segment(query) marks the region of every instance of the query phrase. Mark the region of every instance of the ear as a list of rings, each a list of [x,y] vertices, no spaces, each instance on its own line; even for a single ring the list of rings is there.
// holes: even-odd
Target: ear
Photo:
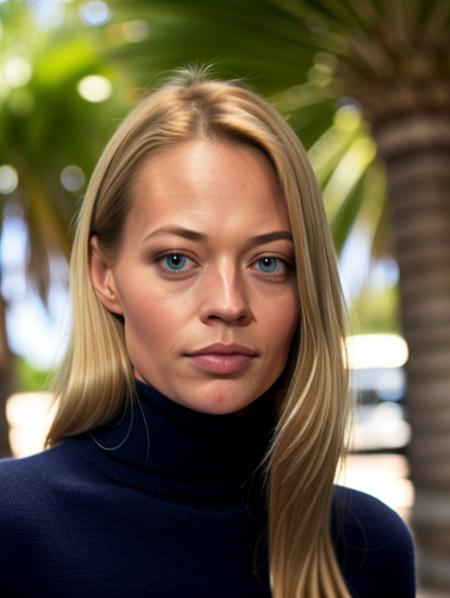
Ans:
[[[117,315],[123,315],[123,310],[118,291],[116,286],[113,272],[110,264],[104,255],[99,245],[97,237],[93,236],[90,240],[90,248],[89,265],[91,281],[95,292],[98,298],[106,309]]]

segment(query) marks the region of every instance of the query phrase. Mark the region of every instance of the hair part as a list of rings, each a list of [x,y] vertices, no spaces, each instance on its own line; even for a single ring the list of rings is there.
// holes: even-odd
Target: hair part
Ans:
[[[275,433],[264,462],[268,504],[269,563],[272,591],[275,598],[299,598],[305,596],[343,598],[349,595],[335,557],[330,534],[330,516],[334,477],[343,449],[349,407],[346,368],[343,350],[345,333],[343,304],[334,250],[318,186],[304,149],[293,131],[273,107],[238,81],[225,82],[206,78],[205,69],[179,69],[173,78],[145,97],[120,126],[106,147],[94,171],[79,214],[71,259],[72,329],[70,345],[55,385],[58,409],[47,437],[47,446],[54,446],[66,437],[84,432],[108,421],[133,400],[133,373],[125,347],[123,323],[102,305],[95,293],[89,276],[90,240],[95,234],[102,249],[113,258],[120,246],[121,236],[132,199],[135,176],[143,161],[175,144],[200,138],[229,142],[240,142],[257,147],[268,156],[276,172],[285,200],[294,241],[298,293],[300,305],[300,324],[291,349],[278,408]]]

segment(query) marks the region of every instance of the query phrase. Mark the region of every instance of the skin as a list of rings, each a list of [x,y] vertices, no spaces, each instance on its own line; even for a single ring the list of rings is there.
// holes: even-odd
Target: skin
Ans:
[[[132,207],[127,217],[118,255],[113,263],[103,255],[94,236],[91,249],[91,278],[98,297],[107,309],[124,317],[126,347],[137,379],[148,383],[172,400],[194,410],[214,414],[239,412],[264,393],[277,379],[285,367],[292,338],[298,323],[299,307],[293,269],[293,244],[290,238],[290,226],[282,195],[272,165],[260,150],[244,145],[202,139],[177,144],[147,159],[139,169],[132,190]],[[220,343],[222,348],[237,343],[253,353],[244,357],[238,349],[228,356],[209,349],[201,358],[192,354],[215,343]],[[259,239],[254,237],[279,232],[281,238]]]

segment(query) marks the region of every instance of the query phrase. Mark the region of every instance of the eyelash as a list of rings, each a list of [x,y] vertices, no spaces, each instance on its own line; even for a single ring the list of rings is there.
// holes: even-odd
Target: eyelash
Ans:
[[[292,264],[288,261],[280,257],[268,254],[269,255],[264,255],[257,259],[251,264],[253,266],[264,261],[262,260],[275,260],[278,267],[276,272],[265,272],[261,270],[257,270],[260,274],[274,277],[282,275],[284,276],[292,272],[293,268]],[[181,267],[178,269],[172,269],[167,266],[164,266],[164,260],[171,258],[181,258],[182,264],[186,266],[186,262],[190,262],[195,268],[195,262],[190,258],[181,252],[170,252],[158,257],[156,261],[161,268],[167,273],[174,274],[183,274],[192,269],[192,266],[188,269]],[[278,272],[280,265],[282,268],[282,272]]]

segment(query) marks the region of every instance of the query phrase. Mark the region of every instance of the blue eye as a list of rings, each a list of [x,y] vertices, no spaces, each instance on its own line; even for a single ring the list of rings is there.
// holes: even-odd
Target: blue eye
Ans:
[[[269,274],[277,274],[286,272],[287,266],[285,262],[279,258],[271,256],[265,256],[265,257],[258,259],[256,263],[259,269],[262,273]]]
[[[162,265],[168,270],[174,272],[185,271],[186,267],[191,260],[185,256],[181,254],[173,253],[174,254],[169,254],[162,257],[161,260]]]

